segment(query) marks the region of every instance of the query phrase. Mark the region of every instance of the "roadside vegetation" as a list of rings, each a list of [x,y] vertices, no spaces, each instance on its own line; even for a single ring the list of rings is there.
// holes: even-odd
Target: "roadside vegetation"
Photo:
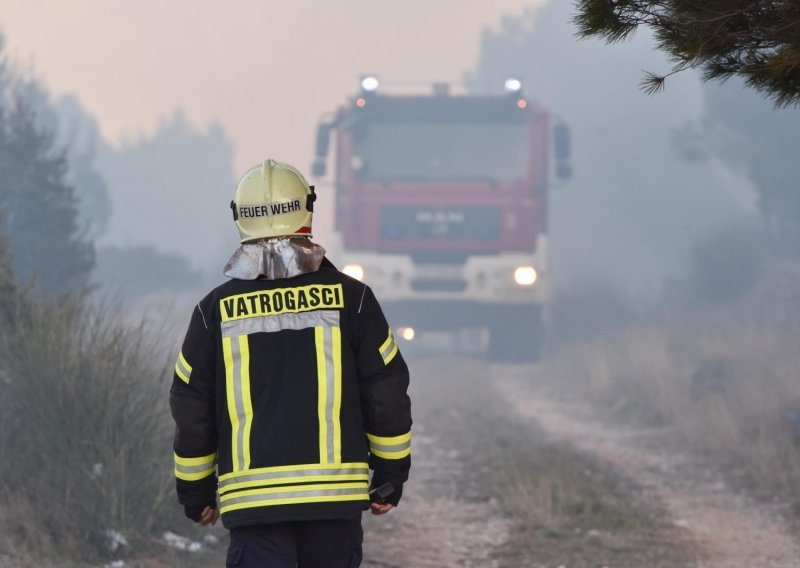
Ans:
[[[156,542],[176,518],[170,463],[170,429],[166,396],[168,371],[164,351],[145,329],[125,327],[112,313],[93,307],[77,296],[35,300],[11,279],[10,260],[0,245],[0,305],[7,324],[0,328],[0,456],[0,554],[14,566],[79,565],[141,555],[163,545]]]
[[[586,566],[589,558],[592,566],[651,567],[688,565],[697,552],[668,521],[660,503],[644,496],[640,488],[621,478],[598,461],[553,440],[534,423],[518,418],[495,387],[493,376],[504,377],[520,367],[489,366],[481,362],[448,359],[410,362],[417,382],[412,382],[415,422],[425,435],[432,435],[456,451],[465,468],[463,476],[451,471],[449,475],[459,477],[459,497],[466,500],[493,501],[498,509],[514,520],[514,532],[505,546],[509,557],[501,555],[496,559],[499,566]],[[519,550],[528,563],[519,563]],[[529,367],[522,368],[528,381]]]
[[[162,565],[178,566],[175,549],[183,542],[166,543],[165,532],[180,526],[192,530],[175,501],[171,457],[172,428],[167,400],[174,344],[155,326],[132,325],[112,306],[101,307],[91,285],[96,256],[93,238],[102,227],[90,226],[90,221],[109,217],[107,188],[95,168],[91,152],[84,154],[75,144],[65,149],[60,142],[56,107],[39,81],[19,72],[6,54],[0,33],[0,323],[0,567],[101,566],[113,561],[125,561],[127,566],[142,565],[157,557]],[[142,263],[156,255],[144,251]]]
[[[686,445],[720,465],[732,482],[741,484],[758,495],[800,507],[796,492],[800,482],[800,351],[797,346],[800,317],[800,267],[795,261],[776,261],[767,266],[753,287],[733,302],[684,310],[678,315],[661,315],[648,322],[642,321],[613,329],[598,337],[562,347],[538,369],[537,380],[566,397],[586,401],[613,420],[670,431]]]

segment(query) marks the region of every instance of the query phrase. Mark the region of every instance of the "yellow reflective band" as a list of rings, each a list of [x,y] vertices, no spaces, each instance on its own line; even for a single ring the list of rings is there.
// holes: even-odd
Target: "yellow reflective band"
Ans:
[[[334,374],[333,406],[332,411],[333,433],[333,463],[341,463],[341,430],[340,417],[342,393],[342,364],[341,331],[339,327],[335,327],[331,329],[333,333],[332,340],[333,368]]]
[[[190,374],[192,370],[192,366],[187,362],[182,353],[183,352],[179,352],[179,360],[183,365],[185,369],[189,371]]]
[[[233,478],[240,478],[243,476],[255,474],[275,472],[292,472],[317,470],[321,468],[328,470],[334,470],[356,468],[368,468],[367,462],[354,462],[352,463],[326,464],[302,464],[256,468],[251,469],[246,472],[230,472],[220,476],[220,482]]]
[[[249,341],[246,335],[235,337],[223,337],[223,351],[226,374],[226,382],[227,404],[232,433],[231,447],[233,470],[237,471],[246,470],[250,463],[250,435],[253,411],[250,390],[250,367]]]
[[[371,454],[384,459],[401,459],[410,455],[411,449],[411,432],[402,435],[393,437],[384,437],[367,434],[370,445],[370,450]]]
[[[298,475],[282,477],[275,480],[256,480],[236,482],[228,484],[224,489],[220,487],[219,492],[222,495],[228,492],[248,488],[275,485],[281,485],[291,483],[326,483],[344,481],[356,481],[369,482],[369,473],[354,473],[352,474],[314,475]]]
[[[367,482],[352,483],[318,484],[274,487],[240,491],[229,493],[220,497],[220,509],[223,514],[230,511],[247,508],[288,504],[345,501],[369,500]]]
[[[243,407],[244,412],[243,419],[244,423],[243,434],[243,454],[244,460],[242,464],[242,469],[246,470],[249,468],[251,460],[250,451],[250,438],[253,419],[253,413],[250,386],[250,365],[249,342],[248,337],[244,335],[239,337],[241,361],[240,360],[241,367],[240,371],[241,375],[241,388]]]
[[[387,340],[383,343],[379,349],[380,354],[383,360],[385,365],[388,365],[393,359],[396,355],[398,351],[398,347],[392,332],[391,328],[389,328]]]
[[[326,403],[327,405],[327,360],[325,350],[325,327],[315,327],[315,338],[318,380],[318,411],[319,433],[319,450],[321,463],[328,463],[327,436]]]
[[[387,338],[385,342],[383,343],[379,349],[381,353],[385,352],[388,348],[394,341],[393,333],[391,329],[389,329],[389,333]]]
[[[185,375],[179,366],[176,363],[175,370],[175,374],[182,380],[187,384],[189,383],[189,376]]]
[[[396,343],[395,343],[391,352],[385,357],[384,361],[385,365],[387,365],[393,360],[396,355],[398,351],[398,347]]]
[[[175,365],[175,372],[178,377],[186,383],[189,384],[190,376],[192,371],[192,367],[188,363],[182,354],[182,352],[179,352],[179,355]]]
[[[366,463],[354,463],[350,464],[318,464],[285,470],[285,468],[260,468],[238,473],[232,476],[228,474],[220,478],[219,485],[219,493],[223,494],[230,491],[253,487],[276,485],[285,485],[295,483],[317,483],[347,481],[369,481],[369,471]]]
[[[189,458],[179,456],[174,453],[174,458],[175,466],[174,470],[175,476],[179,479],[187,481],[195,481],[206,478],[215,472],[216,452],[205,456]]]
[[[367,433],[367,437],[371,443],[383,445],[394,445],[403,444],[411,440],[411,431],[406,433],[398,436],[390,437],[383,437]]]
[[[176,464],[189,467],[194,466],[207,465],[215,463],[216,457],[216,452],[205,456],[188,458],[179,456],[176,454],[174,454],[174,460]]]
[[[212,475],[215,471],[215,467],[214,466],[202,471],[194,473],[186,473],[180,470],[176,466],[175,471],[175,477],[182,480],[187,481],[198,481],[202,479],[206,478]]]
[[[326,464],[337,463],[341,462],[341,429],[340,420],[341,398],[342,365],[341,356],[341,329],[337,327],[325,327],[321,326],[315,328],[315,335],[318,379],[318,410],[319,432],[320,462]]]
[[[411,447],[410,445],[405,449],[400,451],[392,452],[388,452],[380,450],[373,448],[370,450],[372,454],[378,457],[385,459],[401,459],[406,457],[410,455],[411,451]]]
[[[232,350],[232,338],[223,336],[222,340],[226,379],[226,393],[228,413],[232,428],[231,453],[234,471],[240,470],[238,446],[238,438],[237,434],[239,429],[238,415],[236,409],[234,390],[234,366]]]

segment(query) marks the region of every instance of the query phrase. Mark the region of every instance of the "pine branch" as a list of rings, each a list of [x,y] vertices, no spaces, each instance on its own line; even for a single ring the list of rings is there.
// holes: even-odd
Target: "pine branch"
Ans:
[[[703,80],[725,80],[734,75],[742,76],[748,85],[773,99],[777,106],[800,105],[800,0],[579,0],[574,3],[577,12],[573,19],[578,29],[576,35],[581,38],[599,37],[610,43],[625,40],[641,25],[654,29],[657,48],[666,53],[675,64],[673,71],[665,75],[647,72],[639,85],[648,94],[663,91],[667,77],[682,70],[697,67],[703,70]]]

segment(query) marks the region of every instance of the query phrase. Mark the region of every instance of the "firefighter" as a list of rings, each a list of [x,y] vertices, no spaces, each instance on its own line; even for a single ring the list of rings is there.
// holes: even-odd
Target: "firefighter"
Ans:
[[[325,249],[310,240],[315,192],[300,172],[288,164],[269,160],[248,170],[239,181],[230,207],[242,241],[223,272],[231,279],[210,292],[195,308],[176,365],[170,395],[171,410],[176,426],[174,453],[177,494],[188,518],[207,526],[219,517],[231,534],[226,565],[240,567],[356,568],[361,562],[361,511],[368,509],[380,516],[398,505],[410,467],[411,421],[407,366],[373,292],[368,286],[339,272],[325,256]]]

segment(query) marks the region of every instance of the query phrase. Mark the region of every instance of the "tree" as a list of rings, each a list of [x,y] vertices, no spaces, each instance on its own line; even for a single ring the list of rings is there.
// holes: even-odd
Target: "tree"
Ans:
[[[92,243],[86,240],[80,223],[74,189],[68,182],[68,164],[65,153],[56,148],[53,132],[39,125],[34,107],[22,97],[19,78],[9,72],[7,60],[2,54],[3,42],[0,35],[0,215],[4,216],[4,230],[8,243],[14,276],[20,282],[34,282],[38,291],[48,294],[81,291],[86,284],[94,263],[94,251]]]
[[[20,281],[33,280],[42,292],[51,293],[79,290],[86,282],[94,262],[93,245],[83,239],[78,222],[77,206],[72,187],[66,184],[67,164],[64,154],[54,150],[51,133],[37,129],[33,113],[23,101],[16,100],[11,109],[0,110],[0,209],[6,213],[5,229],[11,248],[14,272]]]
[[[763,220],[771,251],[794,256],[800,255],[800,194],[797,190],[797,181],[800,177],[800,162],[796,158],[796,150],[800,145],[800,115],[793,109],[776,109],[754,92],[743,87],[737,78],[725,88],[710,83],[703,87],[704,113],[701,119],[673,132],[674,147],[683,158],[696,162],[704,162],[712,158],[718,158],[732,171],[750,181],[758,197],[757,204]]]
[[[97,159],[98,149],[108,144],[101,137],[96,120],[86,111],[78,98],[72,94],[62,95],[54,99],[39,80],[33,76],[15,83],[15,91],[18,97],[26,101],[35,115],[37,127],[45,131],[52,132],[55,146],[64,149],[68,166],[66,182],[74,188],[79,217],[79,224],[87,229],[87,235],[94,239],[103,236],[108,229],[111,212],[111,199],[108,185],[98,166]]]
[[[237,245],[236,232],[231,225],[229,204],[236,178],[232,169],[233,145],[222,127],[215,123],[205,129],[197,128],[182,111],[176,110],[172,115],[162,119],[152,134],[139,136],[116,147],[105,145],[98,148],[98,167],[112,189],[112,202],[114,214],[103,244],[121,247],[150,247],[152,251],[185,256],[191,264],[209,274],[218,274]],[[129,251],[140,258],[145,249]],[[154,258],[151,266],[155,268],[161,261]],[[188,273],[185,282],[191,282]]]
[[[777,106],[800,105],[800,0],[576,0],[577,13],[574,17],[579,37],[600,37],[611,43],[627,39],[642,25],[653,29],[659,50],[665,51],[674,63],[673,69],[667,74],[647,73],[641,87],[651,94],[662,89],[668,76],[690,68],[699,68],[705,80],[724,80],[734,76],[744,77],[746,84],[772,99]]]
[[[0,216],[0,316],[4,322],[8,322],[12,321],[15,314],[14,306],[17,295],[17,285],[14,279],[13,273],[11,256],[7,238],[3,232],[3,220]]]
[[[698,122],[704,109],[698,97],[693,73],[687,73],[679,80],[690,88],[674,88],[653,100],[608,78],[637,72],[644,66],[654,67],[665,64],[664,54],[651,49],[649,34],[643,32],[615,49],[604,49],[601,39],[576,42],[571,18],[575,12],[572,2],[552,1],[484,31],[479,59],[466,79],[471,92],[482,93],[496,85],[501,94],[504,77],[521,77],[526,95],[557,115],[572,128],[574,176],[565,189],[551,194],[549,256],[556,288],[582,282],[605,281],[637,302],[656,298],[660,283],[684,272],[686,251],[709,230],[753,219],[752,201],[734,199],[728,170],[715,164],[689,164],[673,154],[670,133],[679,125]],[[751,92],[752,97],[768,107],[763,98]],[[745,183],[742,192],[751,195]]]

